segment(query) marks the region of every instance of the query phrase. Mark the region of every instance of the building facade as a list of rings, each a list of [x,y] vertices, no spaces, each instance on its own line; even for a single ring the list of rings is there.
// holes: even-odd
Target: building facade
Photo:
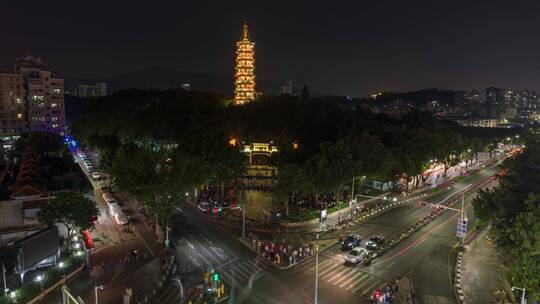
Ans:
[[[103,82],[100,82],[93,85],[78,84],[78,97],[83,98],[89,98],[102,97],[107,95],[107,84]]]
[[[247,103],[255,99],[255,76],[254,71],[255,67],[254,50],[255,43],[251,42],[249,36],[248,26],[247,22],[244,21],[242,35],[240,41],[237,42],[236,61],[235,90],[235,97],[234,95],[235,104],[239,105]]]
[[[64,80],[56,77],[55,73],[45,69],[40,59],[30,56],[18,58],[15,67],[16,73],[21,75],[23,79],[25,90],[25,96],[27,127],[28,131],[41,131],[54,133],[62,135],[66,133],[65,111],[64,100]]]
[[[0,139],[13,139],[19,136],[26,131],[26,120],[25,93],[22,75],[14,73],[0,73]]]

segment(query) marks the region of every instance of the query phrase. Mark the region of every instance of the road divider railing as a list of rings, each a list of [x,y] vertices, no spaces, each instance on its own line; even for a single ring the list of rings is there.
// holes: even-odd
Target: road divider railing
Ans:
[[[461,302],[459,303],[464,303],[464,297],[462,281],[461,282],[462,274],[462,267],[463,251],[459,251],[461,252],[458,252],[457,257],[455,269],[454,282],[454,288],[456,293],[457,299]]]

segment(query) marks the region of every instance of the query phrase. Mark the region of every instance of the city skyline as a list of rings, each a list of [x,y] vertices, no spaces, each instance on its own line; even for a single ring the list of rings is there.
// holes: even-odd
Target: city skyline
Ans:
[[[7,12],[1,24],[12,29],[4,37],[7,48],[0,51],[0,67],[11,68],[10,59],[29,54],[43,58],[67,77],[94,77],[116,75],[148,67],[163,66],[183,71],[209,73],[234,76],[234,43],[237,39],[237,25],[244,20],[249,20],[258,46],[257,75],[260,80],[291,81],[301,88],[306,83],[314,94],[366,96],[379,91],[409,91],[432,87],[447,89],[482,89],[490,86],[520,89],[538,89],[538,68],[535,57],[540,45],[528,32],[537,22],[532,14],[539,4],[507,6],[504,2],[489,2],[489,14],[485,13],[485,3],[455,3],[438,6],[426,3],[419,3],[413,7],[403,3],[379,4],[374,2],[337,6],[327,10],[323,4],[299,2],[285,7],[279,3],[256,7],[241,3],[199,3],[166,4],[152,8],[116,4],[76,11],[72,4],[66,2],[47,5],[36,3],[23,22],[14,18],[24,9],[24,5],[13,3],[2,4],[2,11]],[[48,17],[55,31],[46,31],[37,25],[45,21],[44,16]],[[226,15],[220,13],[225,9],[233,12]],[[143,18],[150,22],[138,22]],[[314,20],[325,20],[315,24]],[[127,34],[119,36],[125,29]]]

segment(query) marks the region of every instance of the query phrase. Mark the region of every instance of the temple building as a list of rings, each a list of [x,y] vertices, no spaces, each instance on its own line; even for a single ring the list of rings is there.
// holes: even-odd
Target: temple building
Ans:
[[[240,41],[237,42],[237,48],[235,84],[235,97],[234,95],[235,104],[239,105],[247,103],[255,99],[254,51],[254,47],[255,43],[251,42],[249,38],[248,24],[244,21],[242,35]]]

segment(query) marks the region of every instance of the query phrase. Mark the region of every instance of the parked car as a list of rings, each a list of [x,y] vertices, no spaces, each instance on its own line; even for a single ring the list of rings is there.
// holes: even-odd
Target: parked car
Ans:
[[[357,264],[363,261],[366,255],[367,251],[366,249],[358,247],[355,247],[345,255],[345,263],[348,264]]]
[[[359,235],[355,234],[352,234],[350,235],[342,241],[342,247],[341,245],[342,250],[350,250],[361,245],[361,238]]]
[[[100,173],[96,171],[92,173],[92,178],[95,180],[99,180],[101,177]]]
[[[365,245],[366,249],[376,251],[384,242],[384,237],[383,237],[379,235],[375,235],[371,237],[370,238],[366,243]]]

